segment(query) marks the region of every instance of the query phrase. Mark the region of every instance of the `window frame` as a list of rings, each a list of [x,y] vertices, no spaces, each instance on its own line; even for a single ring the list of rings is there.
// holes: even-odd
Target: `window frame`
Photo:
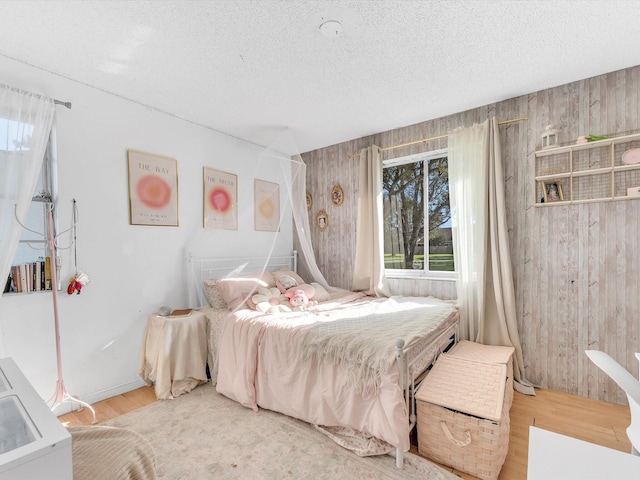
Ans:
[[[385,276],[389,278],[402,278],[406,279],[411,278],[427,279],[447,281],[455,281],[457,277],[457,272],[455,269],[455,257],[454,260],[454,271],[433,271],[428,269],[429,262],[425,260],[423,269],[391,269],[385,268]],[[444,148],[381,161],[383,169],[413,163],[420,161],[425,162],[446,157],[448,158],[448,149]],[[424,182],[424,194],[425,198],[429,199],[428,180],[428,175],[425,175]],[[428,222],[428,200],[424,202],[424,210],[423,214],[427,224]],[[423,248],[427,253],[427,257],[429,252],[428,234],[423,235],[427,241]],[[453,225],[453,214],[450,220]],[[384,222],[384,218],[380,219]]]

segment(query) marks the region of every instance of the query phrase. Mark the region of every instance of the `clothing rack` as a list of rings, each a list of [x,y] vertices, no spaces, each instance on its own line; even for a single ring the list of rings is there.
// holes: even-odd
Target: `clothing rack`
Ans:
[[[403,147],[414,145],[414,144],[425,143],[429,141],[447,137],[451,134],[450,133],[442,134],[417,140],[389,146],[380,148],[381,152]],[[527,116],[514,119],[506,120],[498,122],[498,125],[502,125],[512,123],[529,120]],[[360,152],[349,155],[347,158],[349,159],[358,157],[360,154]]]
[[[93,424],[97,423],[96,413],[92,406],[76,397],[68,393],[64,385],[62,370],[62,365],[60,341],[60,331],[58,309],[58,290],[57,271],[55,247],[55,239],[53,229],[53,203],[48,205],[47,219],[48,227],[48,241],[50,253],[53,263],[51,273],[54,317],[56,350],[57,370],[58,379],[56,385],[56,389],[54,393],[47,403],[52,411],[61,404],[70,402],[78,404],[80,411],[83,407],[87,407],[93,413]]]

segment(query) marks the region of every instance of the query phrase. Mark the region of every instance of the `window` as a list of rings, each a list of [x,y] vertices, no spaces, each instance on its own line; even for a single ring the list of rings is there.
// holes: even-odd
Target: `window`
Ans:
[[[384,255],[387,274],[396,275],[418,274],[436,277],[452,277],[455,270],[451,229],[451,216],[449,200],[448,165],[447,150],[439,150],[426,153],[390,160],[383,162]],[[425,217],[428,221],[425,233]]]
[[[43,290],[50,288],[45,288],[45,277],[37,274],[34,269],[44,269],[46,257],[50,255],[47,243],[47,230],[48,226],[47,217],[49,205],[57,196],[57,189],[56,164],[50,137],[33,196],[18,246],[11,266],[24,266],[26,272],[31,268],[30,282],[15,285],[15,278],[3,285],[3,291],[24,292]],[[10,151],[25,150],[29,148],[28,146],[10,144],[7,139],[13,137],[12,129],[25,129],[28,136],[29,129],[33,130],[33,125],[17,122],[4,118],[0,118],[0,155],[5,154]],[[11,273],[12,277],[14,273],[13,267]],[[55,210],[54,212],[54,226],[55,224]]]
[[[31,203],[26,221],[16,253],[13,264],[19,264],[27,262],[33,262],[46,256],[45,252],[47,240],[47,220],[48,204],[51,200],[52,184],[51,166],[48,155],[46,155],[40,173],[32,202]]]

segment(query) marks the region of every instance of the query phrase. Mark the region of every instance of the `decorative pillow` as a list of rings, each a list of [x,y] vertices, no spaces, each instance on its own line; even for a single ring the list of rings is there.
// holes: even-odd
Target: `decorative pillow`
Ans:
[[[292,277],[288,275],[282,275],[275,279],[277,288],[279,289],[281,293],[285,293],[289,289],[299,285],[299,283]]]
[[[252,296],[252,300],[255,305],[255,310],[265,313],[291,312],[289,304],[289,298],[282,294],[279,289],[275,287],[271,288],[266,288],[260,287],[257,289],[258,293]]]
[[[244,301],[249,295],[255,293],[258,287],[270,288],[275,287],[275,281],[270,272],[266,271],[236,277],[221,279],[217,281],[217,285],[229,309],[234,310],[238,308],[252,308],[250,298],[248,303]]]
[[[288,270],[284,267],[283,267],[278,270],[274,272],[272,272],[273,277],[275,280],[279,280],[279,278],[283,276],[287,276],[291,277],[296,281],[298,285],[305,284],[306,282],[296,273],[290,270]]]
[[[219,309],[227,309],[227,305],[217,284],[217,280],[210,280],[212,279],[203,281],[204,285],[205,295],[207,299],[209,304],[212,308]]]
[[[329,300],[330,296],[330,295],[326,289],[321,285],[313,281],[310,285],[315,289],[315,293],[313,297],[313,300],[315,300],[319,302],[323,302]]]

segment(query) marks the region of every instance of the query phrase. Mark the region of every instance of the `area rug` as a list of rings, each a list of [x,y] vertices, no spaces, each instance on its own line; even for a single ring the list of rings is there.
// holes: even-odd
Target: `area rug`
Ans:
[[[360,457],[336,444],[309,424],[268,410],[252,411],[220,395],[211,385],[201,385],[191,392],[171,400],[159,401],[104,423],[106,425],[131,429],[146,438],[156,450],[158,478],[167,480],[250,479],[309,479],[313,480],[336,479],[403,479],[460,480],[456,476],[414,454],[406,453],[403,469],[395,468],[395,458],[389,455]]]

